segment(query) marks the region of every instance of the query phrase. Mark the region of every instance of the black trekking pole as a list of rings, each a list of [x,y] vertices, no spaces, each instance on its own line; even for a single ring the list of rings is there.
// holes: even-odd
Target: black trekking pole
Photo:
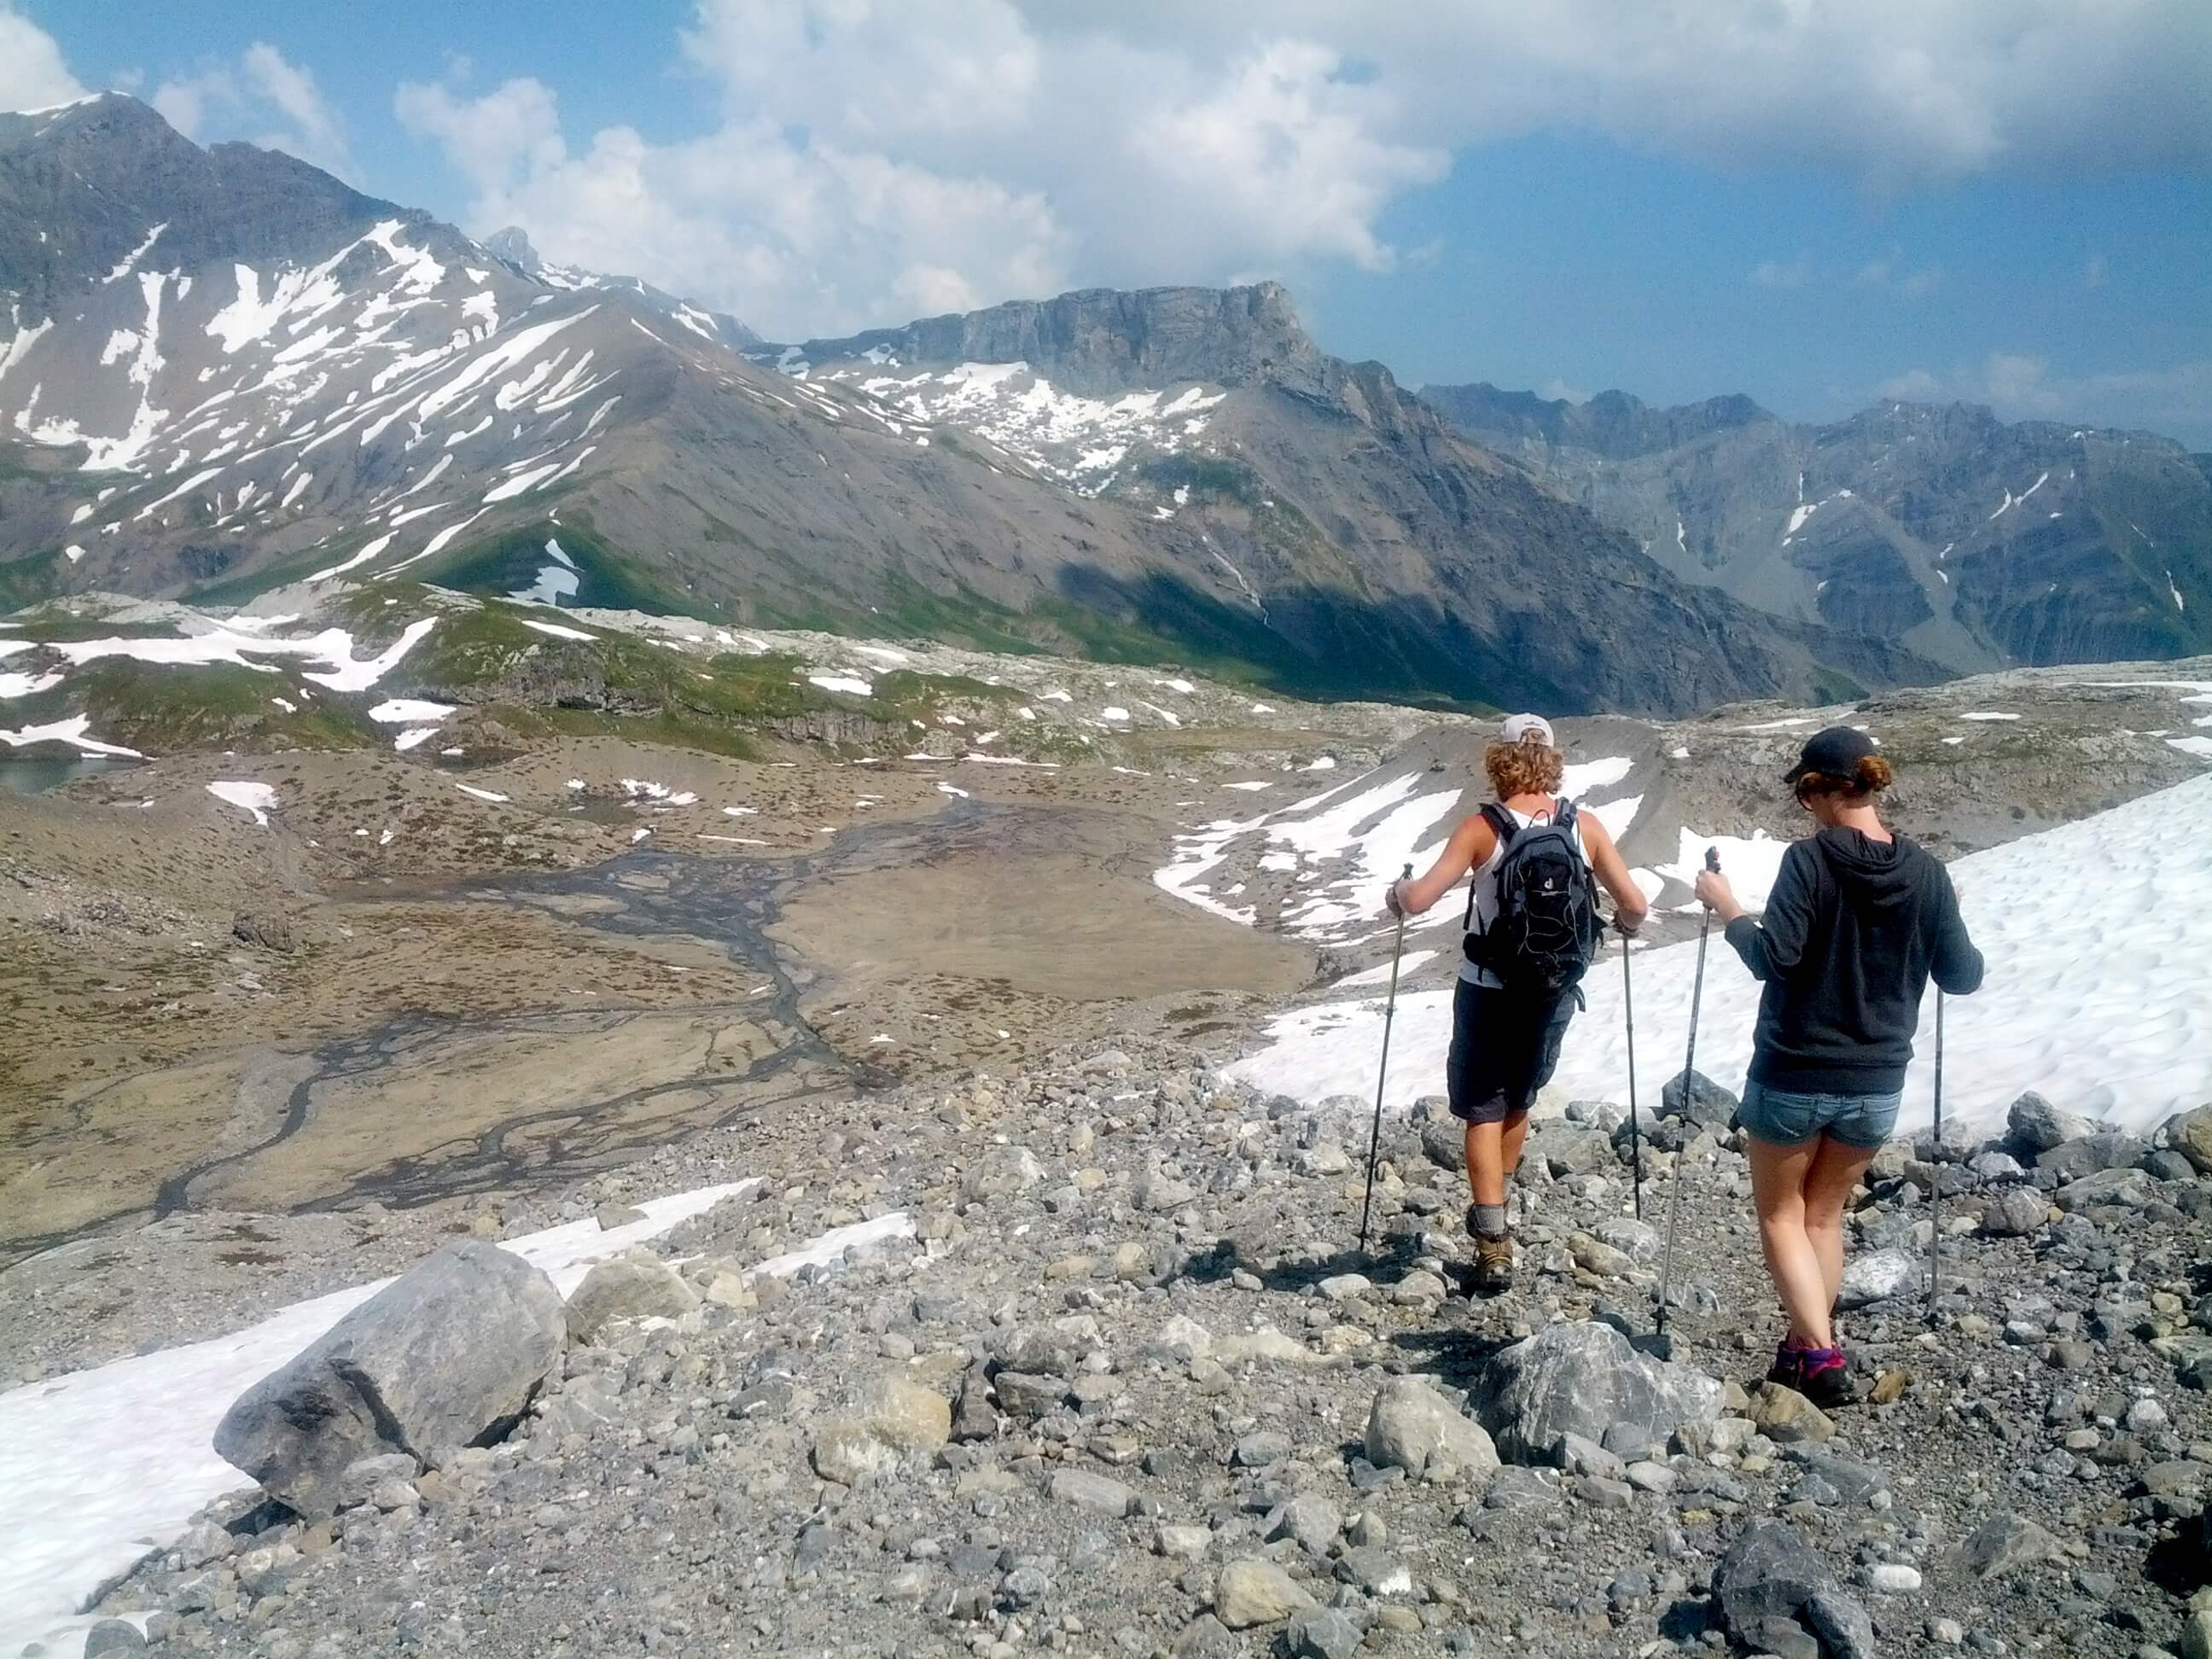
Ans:
[[[1931,1230],[1928,1317],[1932,1324],[1939,1320],[1937,1303],[1940,1280],[1940,1204],[1943,1145],[1942,1101],[1943,1097],[1944,993],[1939,985],[1936,1001],[1936,1046],[1933,1119],[1935,1147],[1931,1160],[1930,1211]]]
[[[1638,1121],[1632,1009],[1632,978],[1630,963],[1632,940],[1625,933],[1622,936],[1624,977],[1624,1006],[1626,1035],[1633,1187],[1635,1217],[1640,1221],[1643,1217],[1644,1165],[1642,1161],[1640,1125]]]
[[[1363,1256],[1366,1251],[1374,1182],[1379,1152],[1379,1135],[1401,959],[1407,921],[1402,908],[1398,908],[1378,1079],[1366,1175],[1366,1185],[1359,1233],[1359,1249]],[[1410,861],[1406,864],[1401,881],[1411,879],[1413,867]]]
[[[1665,1238],[1656,1321],[1656,1332],[1663,1338],[1667,1328],[1673,1262],[1685,1168],[1689,1152],[1693,1062],[1711,912],[1708,905],[1701,920],[1680,1103],[1683,1123],[1682,1145],[1677,1149],[1671,1182],[1669,1216]],[[1717,873],[1721,870],[1717,848],[1707,848],[1705,868]]]

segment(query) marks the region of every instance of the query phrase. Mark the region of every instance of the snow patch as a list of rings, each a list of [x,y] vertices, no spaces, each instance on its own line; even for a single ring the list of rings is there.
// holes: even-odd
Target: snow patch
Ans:
[[[238,781],[210,781],[205,787],[207,793],[251,814],[255,824],[268,828],[270,813],[276,806],[276,793],[273,787],[264,782]]]

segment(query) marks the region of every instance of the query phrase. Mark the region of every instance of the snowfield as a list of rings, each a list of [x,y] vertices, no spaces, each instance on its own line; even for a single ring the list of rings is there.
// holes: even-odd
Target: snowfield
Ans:
[[[1259,924],[1255,908],[1225,902],[1238,892],[1217,893],[1212,875],[1243,839],[1259,835],[1267,846],[1256,860],[1261,871],[1291,876],[1297,890],[1285,899],[1278,922],[1297,938],[1334,944],[1353,943],[1383,921],[1382,892],[1409,861],[1419,868],[1432,859],[1460,817],[1462,788],[1457,784],[1416,794],[1429,775],[1404,773],[1387,779],[1372,772],[1254,819],[1219,819],[1176,836],[1173,862],[1153,873],[1154,884],[1177,898],[1246,926]],[[1634,769],[1629,757],[1612,757],[1568,766],[1562,792],[1575,798],[1619,787]],[[1644,799],[1638,794],[1582,805],[1617,838],[1626,831]],[[1267,781],[1228,783],[1231,790],[1264,791]]]
[[[212,1451],[214,1429],[235,1398],[392,1281],[387,1279],[300,1303],[228,1336],[129,1358],[0,1395],[0,1653],[14,1655],[32,1641],[45,1641],[51,1654],[75,1653],[90,1620],[76,1614],[85,1599],[149,1553],[181,1534],[191,1514],[218,1496],[251,1482]],[[562,1224],[501,1245],[547,1271],[563,1296],[571,1295],[595,1262],[653,1237],[759,1182],[746,1179],[644,1202],[642,1220],[603,1232],[593,1219]],[[913,1236],[913,1221],[902,1212],[830,1231],[801,1249],[758,1263],[753,1274],[785,1278],[806,1266],[834,1264],[848,1248]]]
[[[1958,860],[1950,867],[1972,933],[1989,963],[1984,989],[1947,1006],[1946,1120],[1986,1127],[2001,1121],[2013,1099],[2033,1088],[2064,1107],[2141,1134],[2212,1096],[2212,999],[2204,994],[2205,965],[2212,957],[2212,779],[2207,775],[2111,811]],[[1380,997],[1322,1002],[1281,1015],[1267,1027],[1265,1044],[1230,1069],[1257,1087],[1313,1103],[1339,1093],[1372,1099],[1383,1010]],[[1694,940],[1636,954],[1638,1099],[1656,1103],[1665,1080],[1680,1071],[1697,947]],[[1619,953],[1608,951],[1584,983],[1589,1006],[1572,1025],[1552,1097],[1627,1099]],[[1698,1070],[1735,1090],[1744,1081],[1759,988],[1716,931],[1711,942],[1698,1043]],[[1441,1093],[1452,994],[1449,989],[1400,996],[1386,1103],[1401,1112],[1422,1095]],[[1924,1126],[1932,1114],[1932,988],[1900,1125]]]

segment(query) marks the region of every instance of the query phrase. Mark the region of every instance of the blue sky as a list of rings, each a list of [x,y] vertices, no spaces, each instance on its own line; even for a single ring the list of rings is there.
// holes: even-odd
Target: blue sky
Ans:
[[[514,220],[551,256],[639,275],[736,313],[778,337],[836,331],[1074,286],[1278,276],[1292,286],[1327,349],[1384,360],[1407,382],[1481,379],[1577,397],[1614,386],[1664,403],[1741,390],[1793,418],[1831,418],[1891,394],[1991,402],[2002,414],[2147,426],[2212,449],[2212,9],[2195,0],[1708,0],[1681,9],[1609,0],[1459,0],[1397,13],[1335,0],[1284,0],[1266,10],[1131,0],[1109,9],[1006,0],[722,0],[298,7],[258,0],[100,5],[0,0],[0,27],[37,31],[54,51],[6,53],[34,74],[138,91],[200,138],[270,141],[337,170],[358,186],[485,232]]]

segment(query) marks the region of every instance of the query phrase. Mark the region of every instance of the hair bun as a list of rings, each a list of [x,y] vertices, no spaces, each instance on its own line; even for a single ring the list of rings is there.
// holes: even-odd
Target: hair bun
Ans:
[[[1859,789],[1871,793],[1882,791],[1891,787],[1893,781],[1893,771],[1888,762],[1882,757],[1871,755],[1861,757],[1856,763],[1854,781]]]

